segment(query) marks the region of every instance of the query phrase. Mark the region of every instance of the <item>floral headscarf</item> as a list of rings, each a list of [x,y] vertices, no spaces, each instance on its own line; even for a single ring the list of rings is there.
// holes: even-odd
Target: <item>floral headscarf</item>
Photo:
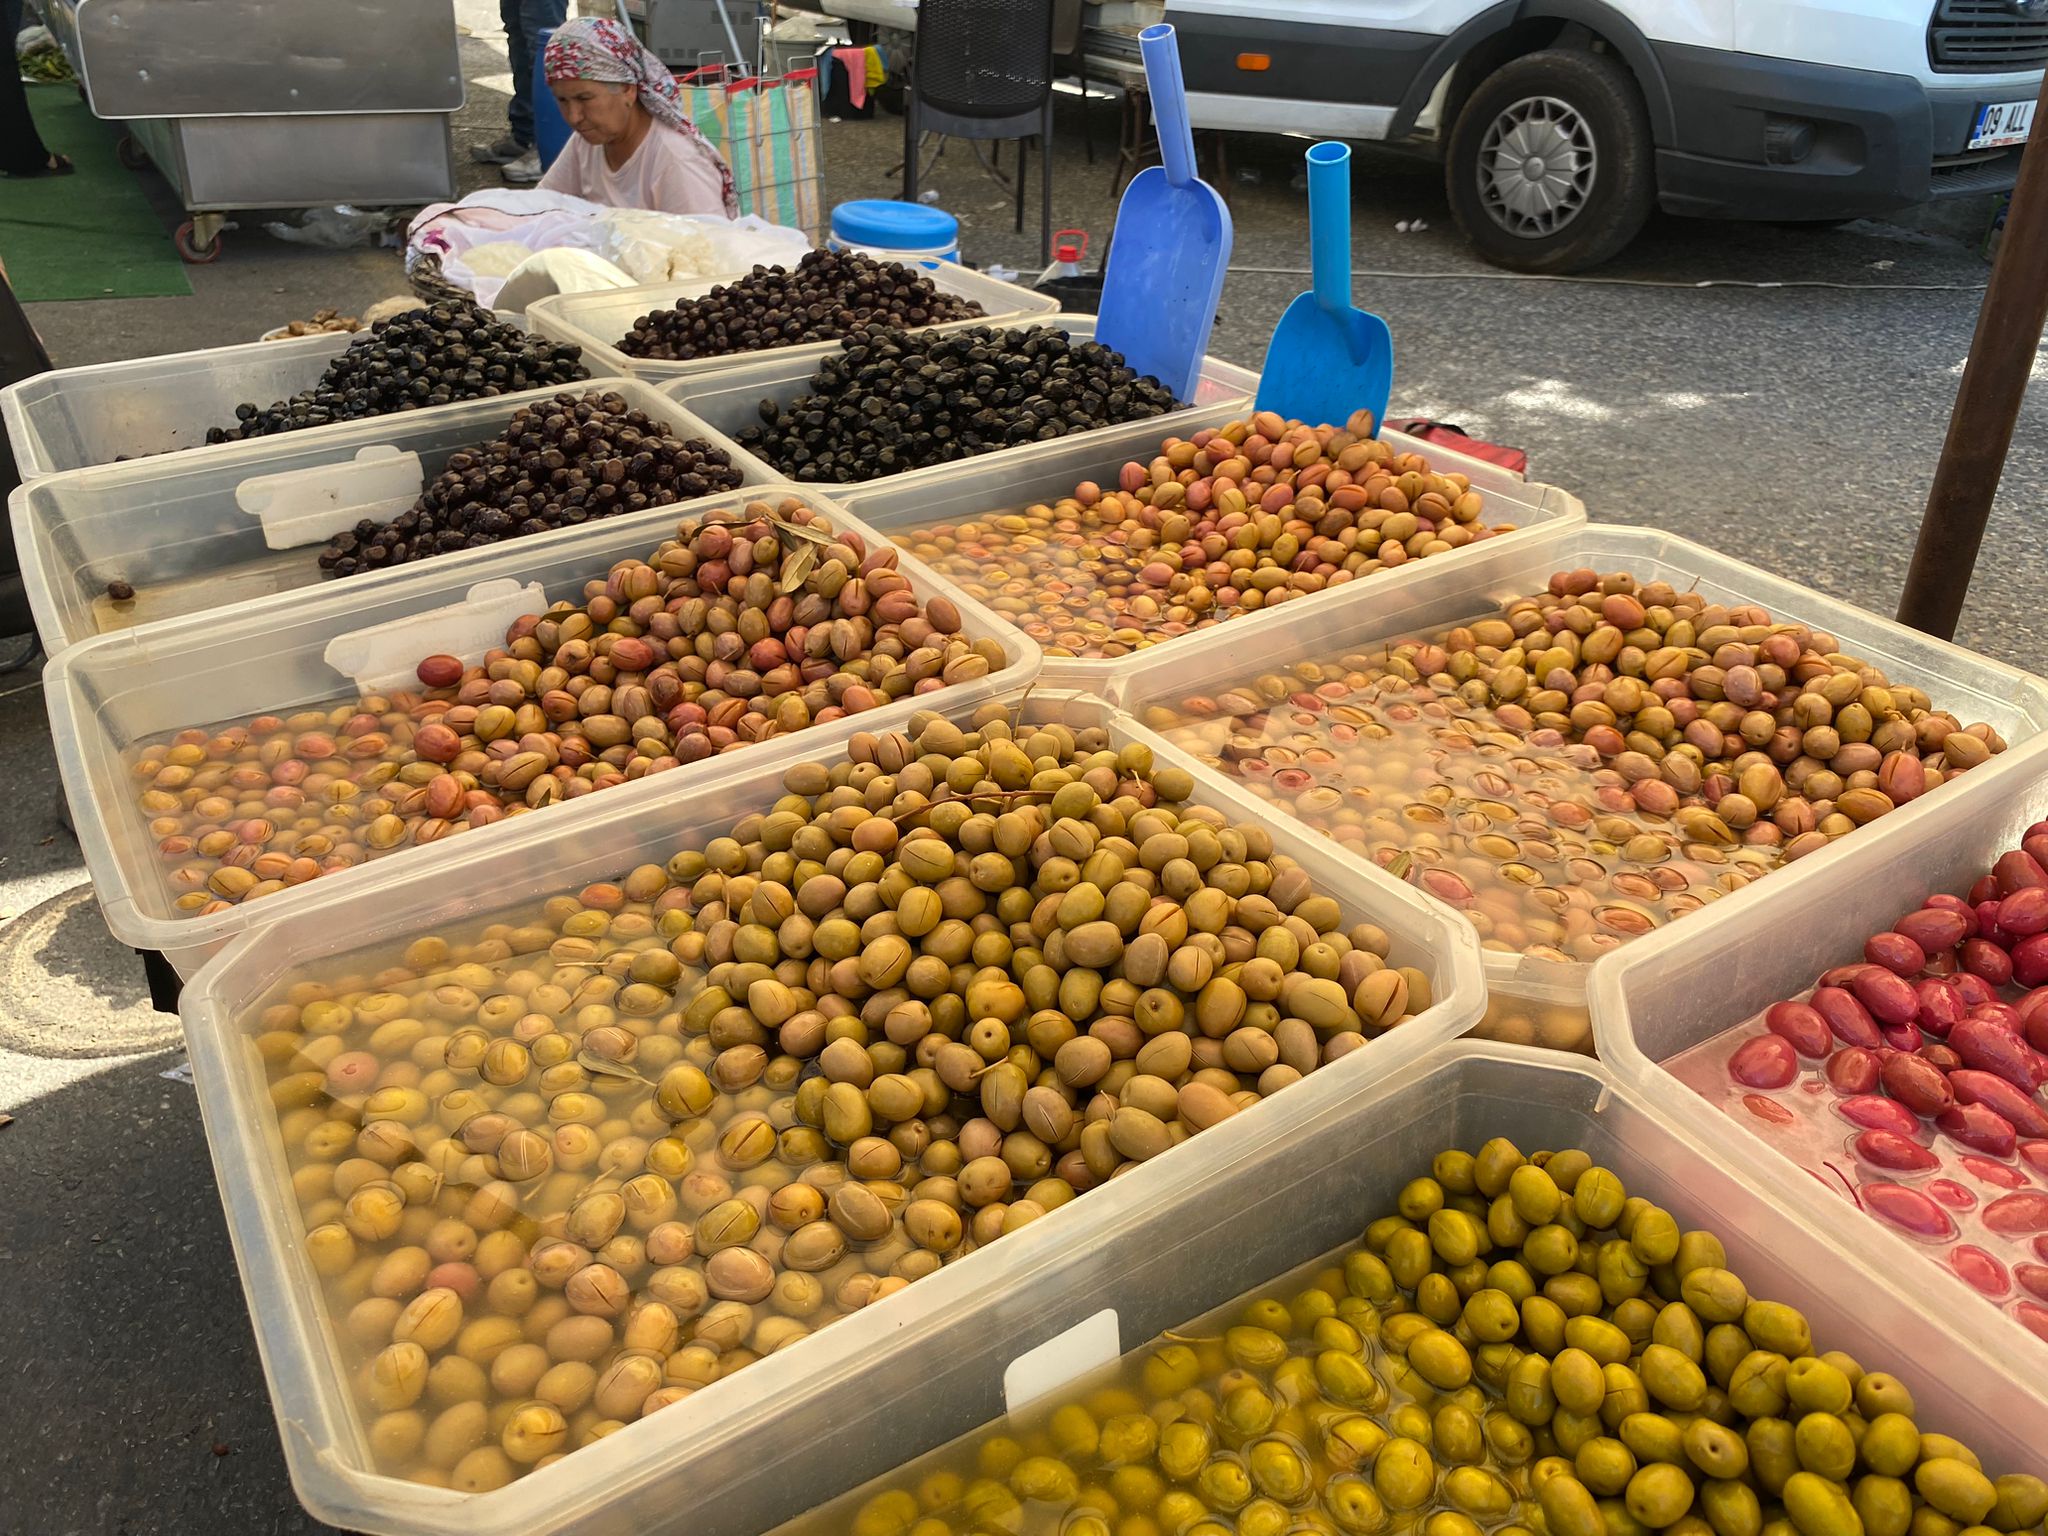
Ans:
[[[691,139],[718,167],[726,215],[736,219],[740,213],[734,180],[724,159],[683,111],[678,86],[670,70],[617,21],[609,18],[577,18],[556,29],[544,54],[545,79],[551,84],[568,79],[639,86],[639,100],[658,123]]]

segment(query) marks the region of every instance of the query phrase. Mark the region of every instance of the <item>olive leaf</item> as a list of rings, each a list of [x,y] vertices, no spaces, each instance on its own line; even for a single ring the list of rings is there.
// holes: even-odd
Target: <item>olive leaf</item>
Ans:
[[[791,594],[800,589],[815,567],[820,546],[816,544],[805,544],[793,552],[784,562],[779,588],[783,594]]]
[[[596,1075],[637,1081],[651,1088],[656,1085],[642,1074],[622,1064],[597,1055],[586,1049],[578,1052],[575,1058],[578,1065]]]
[[[834,536],[813,525],[793,523],[779,517],[771,517],[770,522],[778,534],[819,546],[825,546],[834,542]]]

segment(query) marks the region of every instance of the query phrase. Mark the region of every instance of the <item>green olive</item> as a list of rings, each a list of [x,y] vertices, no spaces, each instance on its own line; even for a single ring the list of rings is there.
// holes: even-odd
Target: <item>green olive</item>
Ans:
[[[1619,1495],[1626,1487],[1638,1468],[1635,1456],[1620,1439],[1600,1435],[1582,1445],[1574,1458],[1576,1475],[1593,1494],[1603,1497]]]
[[[1942,1514],[1965,1525],[1981,1523],[1997,1503],[1997,1489],[1981,1470],[1956,1457],[1939,1456],[1922,1460],[1913,1472],[1913,1483],[1922,1498]]]
[[[1316,1381],[1329,1400],[1349,1408],[1373,1410],[1384,1404],[1387,1395],[1385,1387],[1367,1364],[1357,1356],[1327,1349],[1316,1356],[1314,1363]]]
[[[1349,1475],[1332,1478],[1323,1491],[1322,1503],[1331,1520],[1349,1536],[1377,1536],[1387,1527],[1388,1519],[1385,1504],[1370,1482],[1361,1476]]]
[[[1659,1529],[1672,1525],[1692,1508],[1695,1497],[1693,1482],[1680,1467],[1667,1463],[1654,1463],[1643,1467],[1630,1479],[1623,1499],[1631,1515],[1647,1527]],[[1581,1179],[1582,1190],[1587,1180]]]
[[[1802,1312],[1783,1303],[1751,1301],[1744,1308],[1741,1323],[1756,1345],[1796,1360],[1810,1353],[1812,1342],[1810,1327]],[[1828,1402],[1815,1402],[1809,1406],[1819,1411],[1840,1412],[1851,1406],[1846,1396],[1837,1407],[1833,1402],[1832,1379],[1839,1376],[1845,1388],[1851,1385],[1838,1368],[1816,1358],[1810,1362],[1812,1366],[1829,1374]]]
[[[1679,1424],[1662,1414],[1651,1412],[1635,1412],[1622,1419],[1618,1428],[1619,1436],[1642,1464],[1659,1461],[1677,1464],[1685,1460],[1683,1432]]]
[[[1281,1439],[1266,1439],[1253,1444],[1247,1455],[1247,1465],[1251,1479],[1261,1493],[1283,1504],[1295,1504],[1311,1487],[1311,1471],[1308,1463],[1290,1443]]]
[[[1206,1463],[1196,1478],[1195,1490],[1213,1510],[1233,1512],[1242,1507],[1254,1494],[1249,1474],[1242,1462],[1234,1456],[1216,1455]]]
[[[1538,1492],[1538,1500],[1549,1536],[1606,1536],[1606,1522],[1592,1492],[1574,1476],[1561,1475],[1545,1480]]]
[[[1912,1489],[1900,1479],[1871,1472],[1858,1479],[1851,1490],[1852,1503],[1863,1526],[1864,1536],[1906,1536],[1911,1527],[1914,1501]]]
[[[1325,1429],[1322,1443],[1324,1460],[1341,1472],[1369,1467],[1390,1438],[1388,1432],[1371,1419],[1356,1413],[1337,1420]]]
[[[1387,1506],[1399,1512],[1418,1509],[1428,1502],[1435,1490],[1436,1467],[1428,1449],[1412,1439],[1398,1437],[1391,1440],[1381,1451],[1373,1466],[1373,1486]]]
[[[1787,1513],[1802,1536],[1862,1536],[1861,1522],[1847,1491],[1842,1485],[1813,1473],[1801,1471],[1787,1479],[1782,1495]]]
[[[1160,1430],[1156,1458],[1157,1464],[1165,1475],[1177,1482],[1188,1482],[1194,1478],[1213,1449],[1213,1438],[1207,1427],[1188,1419],[1182,1419],[1167,1425]]]
[[[1856,1462],[1856,1446],[1848,1427],[1841,1418],[1829,1413],[1807,1413],[1798,1419],[1794,1428],[1795,1453],[1803,1469],[1838,1482],[1846,1481]]]
[[[1726,1426],[1701,1418],[1686,1426],[1683,1433],[1683,1447],[1686,1456],[1705,1478],[1720,1480],[1739,1478],[1746,1472],[1748,1465],[1748,1449],[1743,1439]]]
[[[1740,1278],[1724,1268],[1701,1266],[1687,1273],[1682,1279],[1682,1299],[1707,1324],[1736,1322],[1742,1318],[1749,1299],[1747,1290]]]
[[[1759,1536],[1763,1523],[1762,1509],[1757,1493],[1748,1483],[1737,1480],[1711,1480],[1700,1487],[1700,1504],[1702,1511],[1718,1536]]]

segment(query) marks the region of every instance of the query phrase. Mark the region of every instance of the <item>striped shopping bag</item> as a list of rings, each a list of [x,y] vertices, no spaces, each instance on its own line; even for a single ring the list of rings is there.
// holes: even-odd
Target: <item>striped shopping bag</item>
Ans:
[[[823,198],[820,131],[814,67],[771,78],[734,74],[725,66],[710,65],[677,76],[684,111],[730,164],[742,212],[806,232],[815,242],[823,232]]]

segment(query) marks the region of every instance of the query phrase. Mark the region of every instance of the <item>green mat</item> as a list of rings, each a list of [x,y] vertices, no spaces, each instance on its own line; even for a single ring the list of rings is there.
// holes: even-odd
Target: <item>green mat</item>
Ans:
[[[167,229],[144,195],[142,176],[119,165],[115,151],[118,129],[95,118],[70,83],[26,85],[40,136],[51,150],[68,155],[78,168],[72,176],[31,179],[0,178],[0,255],[17,296],[24,301],[187,295],[192,291]]]

